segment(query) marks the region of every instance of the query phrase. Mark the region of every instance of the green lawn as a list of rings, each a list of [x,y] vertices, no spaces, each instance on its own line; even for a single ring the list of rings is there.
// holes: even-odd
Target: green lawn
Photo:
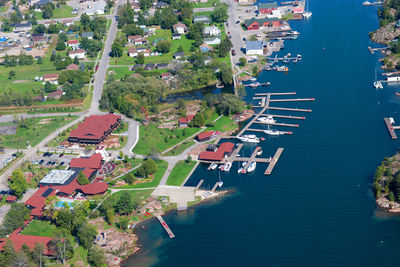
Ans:
[[[115,129],[113,133],[116,134],[124,133],[124,132],[128,131],[129,125],[129,124],[123,121],[122,120],[120,126],[118,126],[116,130]]]
[[[195,142],[191,140],[184,142],[178,146],[174,148],[167,152],[168,153],[162,154],[165,156],[175,156],[180,154],[189,147],[195,144]]]
[[[167,168],[168,164],[166,161],[161,160],[157,160],[156,163],[158,168],[157,170],[154,174],[154,179],[151,180],[149,177],[148,182],[141,183],[137,184],[123,186],[121,187],[116,187],[119,188],[146,188],[155,187],[159,185],[160,181],[164,174]],[[120,178],[123,179],[124,179],[124,177]]]
[[[0,146],[3,146],[7,148],[26,148],[27,142],[28,140],[32,147],[36,145],[44,138],[57,129],[79,117],[77,116],[64,117],[60,116],[54,116],[52,117],[48,117],[32,118],[24,119],[28,121],[30,126],[27,128],[18,126],[17,131],[15,135],[0,136]],[[51,119],[47,121],[50,123],[45,123],[47,119]]]
[[[136,204],[141,203],[139,202],[143,201],[149,197],[154,190],[150,189],[148,190],[126,190],[117,192],[112,195],[113,198],[119,199],[123,192],[128,192],[132,197],[133,202]]]
[[[37,220],[33,220],[29,225],[28,227],[23,230],[22,234],[27,235],[38,236],[42,236],[51,237],[56,228],[56,226],[52,224],[48,221]]]
[[[202,12],[198,12],[194,13],[194,16],[198,16],[203,15],[208,16],[211,20],[211,13],[212,15],[213,11],[204,11]]]
[[[214,7],[214,5],[220,2],[219,0],[208,0],[208,2],[204,3],[192,3],[193,8],[199,8]]]
[[[188,162],[184,161],[179,161],[174,167],[171,172],[169,176],[167,181],[167,185],[176,186],[181,186],[183,182],[187,176],[194,167],[196,165],[196,161],[192,161]]]
[[[172,130],[163,128],[159,128],[155,125],[150,125],[148,126],[140,126],[140,134],[139,140],[133,151],[135,153],[143,155],[148,155],[155,152],[161,152],[173,146],[194,134],[201,129],[197,128],[176,128]]]
[[[210,127],[207,128],[207,130],[221,131],[221,132],[237,130],[238,126],[234,120],[226,116],[224,116],[222,117],[214,123],[214,126]]]
[[[116,80],[124,79],[127,74],[132,74],[133,72],[129,70],[129,67],[125,67],[126,66],[122,67],[109,67],[107,72],[107,76],[114,76],[112,77]],[[112,72],[114,73],[111,73]]]
[[[52,15],[51,19],[68,18],[75,17],[78,15],[76,14],[72,14],[73,8],[67,5],[62,5],[62,6],[57,8],[57,6],[53,11],[53,17]],[[42,20],[44,19],[41,12],[35,12],[36,17],[38,20]]]

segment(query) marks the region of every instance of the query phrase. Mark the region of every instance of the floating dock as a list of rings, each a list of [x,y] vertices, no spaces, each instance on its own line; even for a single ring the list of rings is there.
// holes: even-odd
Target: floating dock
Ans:
[[[274,107],[270,107],[267,109],[276,110],[290,111],[303,112],[312,112],[312,110],[310,109],[304,109],[292,108],[288,108]]]
[[[243,168],[243,170],[247,170],[251,163],[253,162],[257,155],[257,152],[262,148],[258,147],[253,151],[253,152],[250,158],[242,158],[242,161],[247,161],[246,165]]]
[[[271,99],[270,102],[288,102],[303,101],[313,101],[316,99],[314,98],[299,98],[295,99]]]
[[[279,132],[280,135],[284,135],[289,134],[289,135],[293,133],[290,131],[276,131]],[[264,133],[265,130],[261,129],[250,129],[250,127],[247,131],[262,132]]]
[[[384,118],[384,120],[390,135],[392,139],[397,139],[397,136],[394,130],[395,130],[395,129],[391,123],[390,124],[389,118]],[[399,130],[400,128],[400,127],[398,128]],[[398,127],[397,125],[396,127]]]
[[[267,123],[265,122],[257,121],[253,123],[260,124],[270,125],[277,126],[292,127],[296,127],[296,128],[300,126],[297,124],[292,124],[280,123],[274,122],[276,123]]]
[[[163,218],[159,215],[158,214],[157,218],[162,226],[163,226],[164,230],[166,231],[170,238],[174,238],[175,236],[169,227],[165,222]]]
[[[373,53],[374,55],[375,51],[381,51],[389,49],[391,47],[386,46],[388,47],[377,48],[373,48],[369,46],[368,45],[368,49],[372,55]]]
[[[273,157],[266,170],[264,174],[266,175],[270,175],[272,172],[281,155],[283,151],[283,148],[278,148],[278,149]]]
[[[293,119],[304,120],[307,118],[303,116],[299,117],[301,116],[282,115],[266,114],[265,114],[262,114],[266,116],[271,116],[277,118]]]

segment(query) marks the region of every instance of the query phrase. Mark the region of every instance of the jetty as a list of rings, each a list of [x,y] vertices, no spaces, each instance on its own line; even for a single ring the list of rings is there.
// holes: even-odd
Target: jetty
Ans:
[[[306,118],[305,116],[300,116],[302,117],[298,116],[284,115],[269,114],[265,114],[265,115],[272,116],[276,118],[294,119],[303,120],[307,119]]]
[[[379,5],[383,4],[383,1],[379,1],[373,2],[365,1],[361,4],[364,6],[370,6]]]
[[[169,227],[165,222],[163,218],[159,215],[158,214],[157,218],[162,226],[163,226],[164,230],[166,231],[170,238],[174,238],[175,236]]]
[[[277,131],[280,135],[284,135],[286,134],[290,135],[293,133],[289,131]],[[250,127],[247,131],[262,132],[264,133],[265,130],[261,129],[250,129]]]
[[[263,124],[277,126],[293,127],[299,127],[299,125],[298,124],[294,124],[280,123],[274,122],[276,123],[268,123],[260,121],[257,121],[253,123],[259,124]]]
[[[375,51],[381,51],[386,50],[390,48],[389,46],[378,48],[373,48],[369,46],[368,45],[368,49],[372,55],[373,53],[374,55]]]
[[[400,129],[400,126],[393,126],[389,119],[390,118],[384,118],[384,121],[386,125],[390,135],[392,139],[397,139],[397,136],[394,130],[396,129]]]
[[[281,155],[283,151],[283,148],[278,148],[276,152],[268,166],[264,174],[266,175],[270,175],[272,172]]]

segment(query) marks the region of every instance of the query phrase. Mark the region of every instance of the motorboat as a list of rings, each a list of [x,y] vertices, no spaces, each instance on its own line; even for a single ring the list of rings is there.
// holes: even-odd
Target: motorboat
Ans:
[[[297,31],[292,31],[291,34],[295,35],[299,35],[301,33]]]
[[[243,167],[239,167],[241,168],[238,168],[238,173],[242,173],[243,169]]]
[[[255,154],[258,156],[262,155],[263,151],[261,149]]]
[[[370,5],[372,3],[368,1],[365,1],[361,4],[364,6]]]
[[[312,12],[308,11],[304,12],[303,13],[303,18],[310,18],[312,16]]]
[[[247,172],[253,172],[256,168],[256,163],[254,160],[249,166],[247,169]]]
[[[281,134],[281,132],[277,130],[273,129],[274,130],[264,130],[264,134],[265,133],[269,135],[277,136]]]
[[[396,96],[400,96],[400,93],[396,91],[396,93],[395,91]]]
[[[274,120],[272,115],[268,115],[267,117],[261,117],[256,120],[266,124],[272,124],[276,122],[276,120]]]
[[[221,188],[223,185],[223,181],[219,181],[218,183],[218,187]]]
[[[245,86],[247,86],[255,88],[261,86],[269,86],[270,84],[270,82],[263,83],[255,82],[247,85]]]
[[[301,54],[297,54],[296,58],[299,60],[301,60],[302,59],[302,55]]]
[[[277,66],[276,69],[278,72],[287,72],[289,70],[288,67],[284,66]]]
[[[383,89],[383,85],[382,85],[381,81],[375,81],[373,84],[376,89]]]
[[[214,163],[210,164],[210,168],[209,166],[210,170],[215,170],[218,166],[218,164],[217,163]]]
[[[224,165],[224,169],[222,169],[226,172],[230,171],[231,167],[232,167],[232,163],[229,162]]]
[[[236,138],[243,142],[255,143],[259,143],[260,141],[260,139],[254,135],[255,136],[251,135],[246,135],[242,136]]]
[[[392,126],[393,124],[394,126],[395,122],[392,116],[391,118],[390,116],[389,121]]]
[[[258,79],[254,77],[250,78],[249,80],[254,82],[255,81]]]
[[[242,162],[242,166],[244,167],[247,163],[248,162]]]

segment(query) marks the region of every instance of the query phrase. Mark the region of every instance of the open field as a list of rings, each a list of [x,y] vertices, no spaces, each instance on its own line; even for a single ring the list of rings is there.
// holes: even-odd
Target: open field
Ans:
[[[167,181],[167,185],[176,186],[181,186],[183,182],[187,176],[196,164],[196,161],[192,161],[188,162],[184,161],[179,161],[174,167],[171,172],[169,176]]]
[[[38,236],[42,236],[51,237],[56,228],[56,226],[52,224],[48,221],[37,220],[33,220],[29,225],[28,227],[23,230],[22,234],[27,235]]]
[[[162,154],[165,156],[175,156],[180,154],[185,150],[191,146],[195,144],[195,142],[191,140],[184,142],[178,146],[174,148],[167,152],[168,153]]]

